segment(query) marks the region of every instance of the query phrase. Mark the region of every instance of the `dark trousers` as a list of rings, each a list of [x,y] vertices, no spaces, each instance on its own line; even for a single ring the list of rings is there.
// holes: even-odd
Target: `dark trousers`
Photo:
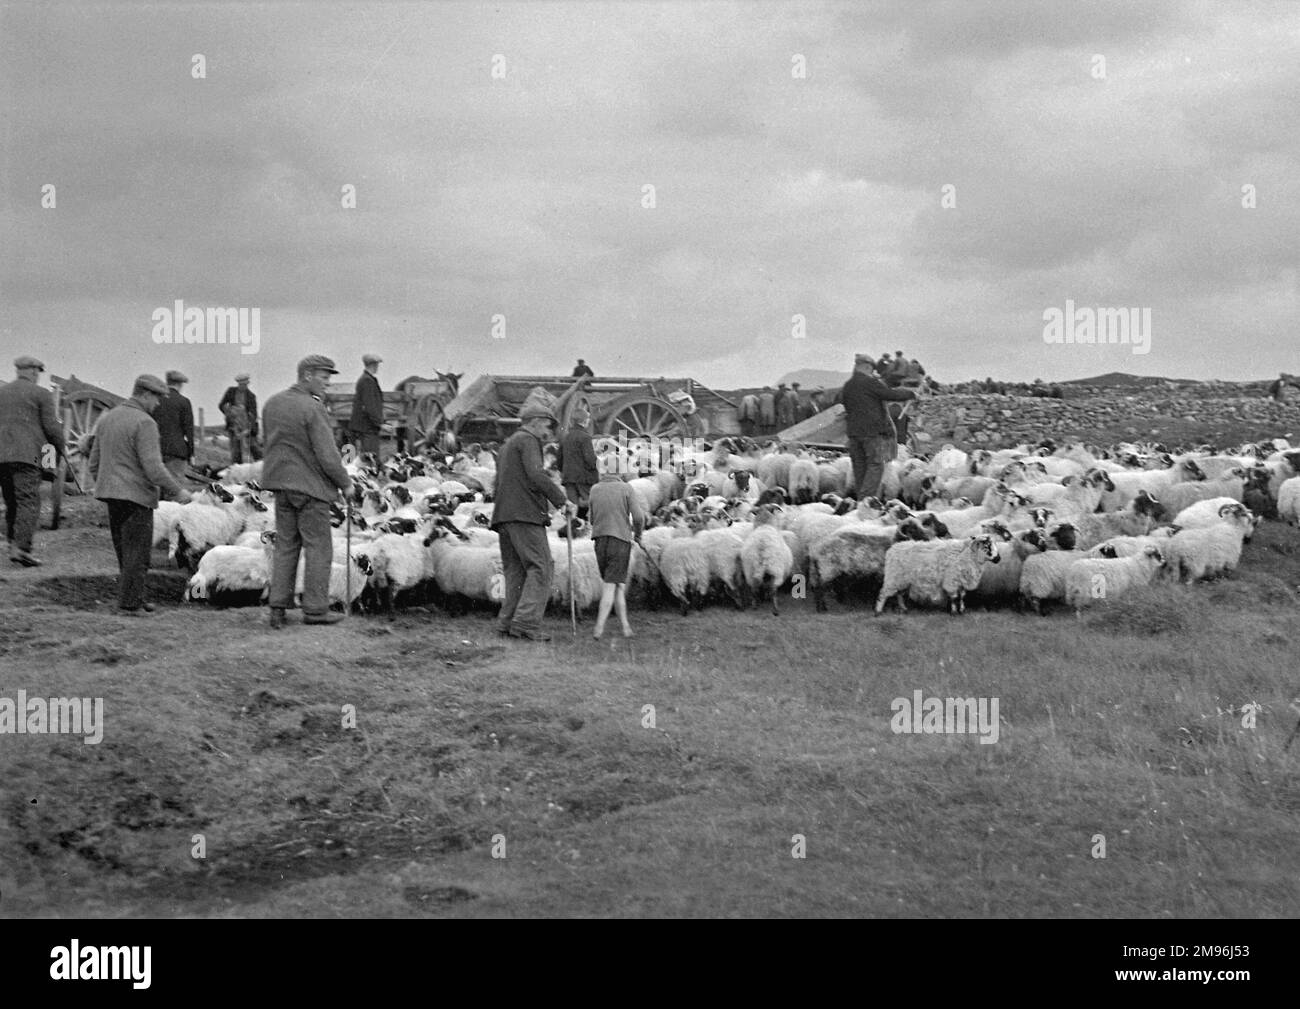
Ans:
[[[746,418],[742,418],[740,421],[741,436],[746,437],[752,437],[756,434],[757,424],[755,420]]]
[[[106,499],[111,534],[119,566],[119,609],[138,610],[145,601],[145,584],[150,562],[153,536],[153,509],[128,500]]]
[[[578,506],[576,517],[585,519],[589,511],[589,497],[591,489],[590,485],[571,483],[564,483],[563,487],[569,500]]]
[[[276,535],[269,603],[272,608],[287,609],[292,608],[300,554],[303,558],[304,573],[302,608],[304,614],[319,615],[327,612],[329,605],[329,585],[333,554],[329,503],[299,492],[276,491]],[[364,575],[356,571],[357,584]]]
[[[381,452],[381,440],[379,432],[370,434],[357,432],[349,432],[350,438],[359,453],[371,453],[379,460]]]
[[[879,495],[885,466],[896,454],[896,445],[892,435],[871,435],[863,437],[848,437],[847,442],[848,453],[852,462],[855,496],[858,500]]]
[[[39,517],[40,505],[39,491],[41,475],[38,466],[15,462],[0,463],[0,484],[6,511],[6,538],[11,547],[26,552],[31,551]]]
[[[553,565],[545,527],[539,524],[506,521],[497,528],[505,582],[505,599],[497,620],[500,630],[538,631],[550,595]]]
[[[231,429],[227,429],[230,444],[231,460],[232,464],[256,461],[262,459],[262,453],[255,436],[251,434],[247,435],[242,438]],[[244,445],[247,441],[249,458],[245,459]]]

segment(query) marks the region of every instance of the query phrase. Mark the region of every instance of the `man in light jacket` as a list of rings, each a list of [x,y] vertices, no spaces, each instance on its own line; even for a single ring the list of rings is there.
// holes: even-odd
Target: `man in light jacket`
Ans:
[[[885,466],[897,454],[896,429],[886,409],[885,401],[911,400],[917,395],[913,390],[890,388],[874,374],[875,361],[868,355],[859,353],[855,358],[854,373],[842,388],[841,400],[845,408],[847,447],[852,462],[855,496],[858,500],[879,494]]]
[[[491,528],[498,532],[505,584],[505,599],[497,621],[499,634],[536,641],[550,641],[550,636],[541,630],[541,622],[550,593],[553,564],[546,532],[549,519],[547,502],[573,516],[577,508],[544,470],[541,447],[559,421],[547,406],[529,400],[520,410],[521,427],[503,445],[498,460],[494,491],[494,505]]]
[[[38,567],[41,563],[32,553],[34,536],[39,521],[41,467],[56,460],[42,460],[43,445],[52,445],[59,456],[65,453],[62,427],[55,412],[52,395],[38,384],[40,373],[44,371],[43,362],[24,354],[15,360],[16,380],[0,388],[0,486],[6,510],[6,535],[11,562],[29,567]]]
[[[322,401],[330,376],[338,373],[332,360],[321,355],[311,355],[298,362],[296,384],[270,398],[262,411],[266,440],[262,485],[276,493],[276,537],[269,599],[271,628],[284,628],[286,610],[292,607],[300,553],[304,564],[302,603],[305,624],[320,625],[337,623],[343,615],[329,612],[329,585],[333,554],[329,505],[352,485],[343,463]]]
[[[157,508],[160,487],[176,501],[189,502],[191,493],[181,487],[163,463],[157,425],[151,416],[168,392],[166,385],[156,376],[145,374],[136,378],[131,398],[108,412],[99,420],[89,462],[97,499],[106,502],[112,538],[120,569],[118,613],[127,616],[146,616],[156,608],[144,597],[153,539],[153,511]]]
[[[374,354],[366,354],[362,357],[363,371],[356,383],[351,415],[348,424],[348,430],[359,453],[372,453],[378,461],[381,453],[381,432],[384,421],[384,413],[382,392],[377,379],[377,371],[382,358]]]

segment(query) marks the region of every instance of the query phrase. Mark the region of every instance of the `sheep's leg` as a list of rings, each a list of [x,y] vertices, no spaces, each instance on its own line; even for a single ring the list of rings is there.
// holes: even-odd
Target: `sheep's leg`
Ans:
[[[779,616],[777,593],[773,577],[769,574],[765,574],[763,581],[764,590],[770,599],[773,616]]]
[[[392,583],[385,581],[382,594],[384,611],[389,621],[395,620],[394,599],[394,593]]]
[[[682,596],[676,597],[680,604],[680,610],[681,616],[685,617],[689,615],[690,605],[689,590],[686,590],[686,593]]]
[[[734,605],[736,609],[744,609],[742,595],[742,591],[738,586],[734,587],[730,585],[725,585],[725,593]]]
[[[877,616],[882,613],[891,596],[887,594],[882,586],[881,591],[878,596],[875,607],[875,613]]]

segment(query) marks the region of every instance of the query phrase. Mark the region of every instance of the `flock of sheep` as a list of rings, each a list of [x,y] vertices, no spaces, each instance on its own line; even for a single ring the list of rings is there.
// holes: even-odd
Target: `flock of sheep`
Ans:
[[[1173,456],[1157,445],[1030,447],[968,453],[947,445],[931,457],[910,457],[904,447],[886,470],[881,497],[856,501],[847,495],[852,469],[843,454],[723,439],[700,451],[677,453],[668,467],[629,480],[651,518],[632,556],[628,598],[650,603],[670,596],[684,614],[715,599],[743,608],[764,600],[775,615],[783,590],[799,598],[811,590],[818,611],[826,611],[828,591],[844,604],[851,590],[875,591],[875,611],[912,602],[964,612],[966,597],[1033,608],[1059,601],[1078,611],[1160,577],[1196,581],[1232,572],[1259,521],[1267,516],[1300,525],[1300,453],[1281,439],[1219,452],[1206,447]],[[492,451],[474,445],[454,456],[349,459],[354,485],[348,524],[341,503],[335,506],[331,601],[338,606],[393,613],[395,605],[435,603],[452,612],[501,602],[505,588],[496,534],[490,530],[495,460]],[[273,497],[259,487],[260,463],[232,467],[185,505],[163,503],[155,515],[155,542],[192,572],[187,597],[232,605],[265,601],[274,539]],[[595,607],[602,590],[593,545],[584,522],[574,522],[572,542],[559,515],[552,520],[553,604],[582,611]],[[599,453],[625,451],[624,472],[646,466],[645,456],[611,443],[598,443]]]

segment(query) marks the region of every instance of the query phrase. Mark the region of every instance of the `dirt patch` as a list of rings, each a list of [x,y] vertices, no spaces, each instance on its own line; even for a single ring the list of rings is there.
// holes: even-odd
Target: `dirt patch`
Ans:
[[[116,605],[118,589],[116,575],[81,575],[77,576],[57,576],[38,580],[31,585],[31,591],[39,597],[55,604],[78,610],[105,610]],[[159,606],[176,606],[180,604],[188,583],[188,576],[182,572],[154,572],[148,577],[146,597]]]

